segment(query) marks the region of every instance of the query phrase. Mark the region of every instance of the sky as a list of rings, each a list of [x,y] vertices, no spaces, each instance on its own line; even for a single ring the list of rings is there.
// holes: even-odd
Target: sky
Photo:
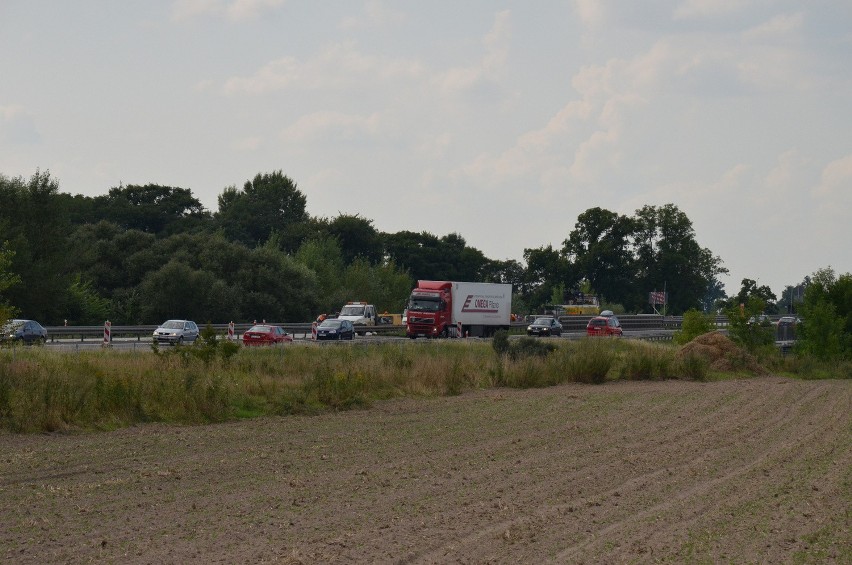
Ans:
[[[489,258],[523,260],[524,249],[563,244],[581,212],[596,206],[630,216],[644,205],[676,204],[692,221],[698,243],[720,257],[731,273],[721,278],[729,295],[738,292],[742,278],[754,279],[776,292],[829,265],[841,274],[852,270],[852,2],[844,0],[486,0],[74,0],[0,0],[0,174],[12,178],[49,170],[62,192],[95,196],[121,185],[150,183],[189,189],[212,212],[224,187],[241,186],[257,174],[281,170],[296,182],[313,217],[359,214],[382,232],[458,233]]]

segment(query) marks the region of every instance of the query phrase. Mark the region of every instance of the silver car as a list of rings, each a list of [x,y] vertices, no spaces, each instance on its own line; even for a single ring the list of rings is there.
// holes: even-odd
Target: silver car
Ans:
[[[168,320],[159,326],[153,333],[153,342],[160,344],[166,344],[179,345],[188,342],[195,342],[199,335],[199,331],[198,327],[194,321],[184,320]]]

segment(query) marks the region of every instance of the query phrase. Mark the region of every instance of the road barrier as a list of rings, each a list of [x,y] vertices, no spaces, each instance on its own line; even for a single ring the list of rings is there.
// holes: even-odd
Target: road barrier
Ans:
[[[680,329],[682,317],[647,315],[619,315],[619,319],[623,328],[628,331],[633,330],[660,329]],[[46,326],[50,341],[58,339],[78,339],[82,341],[102,338],[104,326]],[[159,325],[111,325],[110,332],[111,339],[122,338],[134,338],[138,341],[150,340],[154,331]],[[303,339],[310,340],[312,336],[312,323],[273,323],[280,326],[295,339]],[[592,316],[560,316],[560,321],[565,332],[584,330]],[[232,323],[209,324],[220,335],[228,337],[233,330],[239,336],[251,327],[252,323]],[[383,335],[405,334],[406,325],[378,324],[380,325],[366,327],[367,332]],[[523,330],[528,325],[529,321],[518,321],[511,324],[512,329]],[[716,318],[716,326],[727,325],[727,318]],[[198,324],[203,328],[207,324]]]

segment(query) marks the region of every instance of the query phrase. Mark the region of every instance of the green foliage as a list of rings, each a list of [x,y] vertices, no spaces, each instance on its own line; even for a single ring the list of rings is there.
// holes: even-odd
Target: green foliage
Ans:
[[[2,296],[27,317],[48,323],[52,320],[61,320],[68,282],[67,267],[72,258],[67,252],[69,227],[68,212],[62,206],[58,196],[58,183],[46,172],[37,171],[28,181],[21,178],[8,179],[0,174],[0,233],[7,243],[5,249],[14,253],[6,257],[11,260],[7,270],[20,278],[20,283],[5,289]]]
[[[674,334],[673,341],[680,345],[684,345],[700,335],[707,333],[713,330],[713,317],[705,314],[695,309],[691,309],[684,314],[681,329]]]
[[[626,356],[620,371],[621,378],[632,380],[663,380],[677,377],[673,350],[666,348],[636,346]]]
[[[511,343],[508,353],[510,359],[516,360],[533,357],[537,357],[542,358],[546,357],[551,353],[556,350],[556,345],[544,339],[525,336],[522,336],[513,343]]]
[[[508,332],[504,330],[498,330],[492,338],[492,347],[498,356],[504,356],[514,361],[532,357],[545,358],[551,353],[556,350],[556,345],[545,340],[526,336],[524,336],[512,342],[508,340]]]
[[[278,232],[284,251],[296,251],[303,240],[298,235],[298,225],[308,221],[306,210],[306,197],[297,187],[294,181],[279,170],[266,174],[258,174],[252,180],[245,183],[242,191],[230,186],[218,198],[219,211],[216,215],[216,222],[229,239],[253,246],[266,242],[274,232]]]
[[[736,306],[726,310],[725,314],[728,319],[728,329],[729,335],[733,341],[750,351],[754,351],[764,346],[774,342],[774,328],[770,322],[757,323],[757,319],[764,311],[766,304],[764,300],[756,296],[751,296],[742,308]]]
[[[500,330],[496,331],[492,339],[492,347],[498,356],[502,356],[507,355],[510,349],[510,344],[507,330]]]
[[[110,318],[112,310],[110,301],[100,296],[92,287],[91,282],[83,280],[79,273],[73,280],[68,289],[68,301],[65,312],[69,325],[97,325]]]
[[[849,358],[852,354],[852,274],[847,273],[838,277],[830,267],[816,271],[805,290],[803,303],[801,309],[803,321],[799,329],[798,352],[826,361],[832,359]]]
[[[708,362],[700,356],[693,353],[683,356],[679,361],[675,370],[681,376],[688,379],[699,381],[703,381],[707,380],[709,371]]]
[[[5,299],[4,292],[16,285],[20,283],[21,280],[19,276],[11,271],[11,262],[15,252],[8,248],[8,243],[4,242],[0,244],[0,328],[15,315],[16,309],[11,306]]]
[[[580,341],[575,351],[564,359],[564,369],[569,380],[576,382],[598,384],[605,382],[610,370],[613,366],[615,360],[612,350],[610,340],[588,338]]]

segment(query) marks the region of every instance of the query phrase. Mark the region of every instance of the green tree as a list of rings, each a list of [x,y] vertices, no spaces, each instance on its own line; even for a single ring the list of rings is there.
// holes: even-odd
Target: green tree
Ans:
[[[521,283],[516,290],[523,295],[525,304],[532,310],[537,310],[547,304],[560,304],[564,302],[566,297],[566,289],[574,286],[577,282],[572,269],[565,255],[554,249],[550,244],[542,247],[524,250],[524,257],[526,266]]]
[[[329,313],[339,309],[341,305],[347,298],[343,289],[345,268],[341,250],[336,238],[328,235],[318,235],[303,242],[295,256],[296,261],[312,270],[316,274],[318,308],[321,313]]]
[[[690,220],[678,207],[670,203],[660,207],[647,205],[637,211],[632,222],[636,261],[636,282],[634,286],[639,292],[634,295],[642,303],[646,292],[665,288],[668,292],[668,308],[673,313],[679,313],[695,308],[701,308],[703,300],[719,274],[727,273],[720,259],[708,249],[700,247],[695,238],[695,233]]]
[[[372,220],[363,219],[358,215],[352,215],[340,214],[328,224],[328,232],[337,240],[344,263],[348,265],[354,262],[357,258],[361,258],[372,264],[381,262],[383,255],[383,244],[379,234],[372,224]]]
[[[153,184],[141,185],[130,185],[111,188],[105,197],[96,197],[104,201],[100,207],[105,215],[103,219],[116,224],[125,229],[134,229],[153,234],[187,232],[204,225],[211,217],[198,199],[193,196],[190,189],[172,187]]]
[[[57,323],[62,320],[70,279],[68,271],[67,235],[70,227],[67,212],[62,206],[58,194],[58,183],[46,172],[37,171],[27,182],[19,177],[10,179],[0,175],[0,233],[8,243],[8,249],[12,251],[10,270],[20,276],[20,283],[6,290],[6,299],[25,316],[46,324]]]
[[[765,309],[766,302],[757,296],[752,296],[740,305],[732,306],[725,310],[725,314],[728,319],[728,329],[730,337],[737,343],[743,346],[751,352],[759,348],[774,343],[774,327],[769,323],[758,323],[758,317]]]
[[[843,357],[849,357],[852,352],[852,274],[847,273],[838,277],[830,266],[814,273],[805,291],[802,307],[803,322],[800,329],[797,347],[803,353],[825,360]]]
[[[16,309],[9,304],[5,298],[5,291],[20,283],[21,280],[19,276],[11,271],[12,258],[14,253],[8,246],[8,242],[3,242],[0,246],[0,327],[15,315]]]
[[[416,233],[408,231],[403,231],[392,234],[383,234],[386,257],[401,269],[408,271],[414,280],[481,281],[489,261],[478,249],[467,246],[465,240],[458,234],[449,234],[440,238],[428,232]]]
[[[275,230],[281,235],[285,251],[295,251],[301,243],[301,239],[290,237],[298,231],[299,225],[308,221],[306,210],[306,197],[297,187],[296,183],[279,170],[272,173],[256,175],[253,180],[246,182],[241,191],[234,187],[226,187],[218,199],[218,211],[215,222],[229,239],[243,243],[251,247],[267,241]]]
[[[630,238],[633,232],[633,221],[628,217],[597,207],[587,210],[579,215],[574,228],[563,243],[563,251],[573,262],[581,275],[588,279],[594,291],[603,301],[623,304],[629,308],[636,303],[635,271],[636,267],[630,247]]]
[[[674,334],[673,341],[679,345],[683,345],[693,340],[694,338],[712,331],[713,327],[713,316],[708,315],[695,309],[692,309],[684,313],[681,329]]]

